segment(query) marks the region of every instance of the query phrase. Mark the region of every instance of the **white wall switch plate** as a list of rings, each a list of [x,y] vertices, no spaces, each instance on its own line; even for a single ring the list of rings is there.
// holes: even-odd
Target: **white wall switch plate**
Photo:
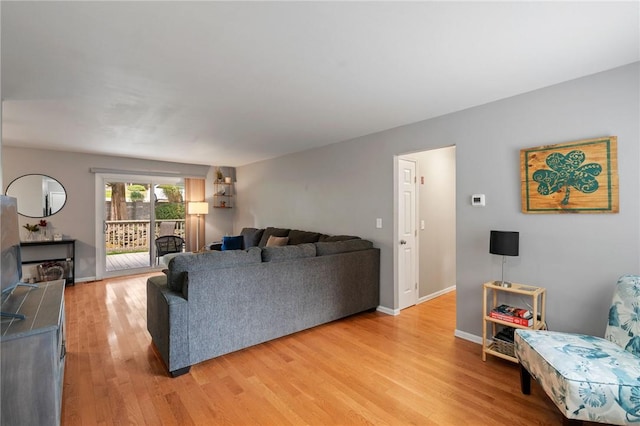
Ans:
[[[381,229],[382,227],[382,218],[377,218],[376,221],[376,228]]]

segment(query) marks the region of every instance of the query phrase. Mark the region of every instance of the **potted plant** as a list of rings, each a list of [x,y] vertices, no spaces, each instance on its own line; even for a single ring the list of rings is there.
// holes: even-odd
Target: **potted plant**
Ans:
[[[34,232],[38,232],[39,228],[38,224],[34,224],[32,225],[28,223],[22,226],[28,231],[27,237],[27,241],[33,241],[34,239]]]

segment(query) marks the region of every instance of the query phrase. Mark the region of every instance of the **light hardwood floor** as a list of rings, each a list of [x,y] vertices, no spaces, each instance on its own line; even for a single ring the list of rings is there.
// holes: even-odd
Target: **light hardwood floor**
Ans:
[[[154,350],[146,326],[146,274],[82,284],[66,288],[67,354],[63,396],[63,425],[161,424],[174,425],[254,425],[367,425],[554,425],[562,423],[562,417],[537,384],[533,383],[531,396],[522,395],[519,388],[519,371],[515,364],[491,357],[483,363],[480,345],[454,337],[455,313],[455,292],[402,311],[397,317],[374,312],[361,314],[214,359],[194,366],[189,374],[171,379]]]

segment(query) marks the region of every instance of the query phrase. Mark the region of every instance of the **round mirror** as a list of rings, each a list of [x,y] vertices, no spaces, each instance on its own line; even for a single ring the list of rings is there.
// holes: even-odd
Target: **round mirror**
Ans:
[[[17,198],[17,207],[18,213],[24,216],[35,218],[39,218],[51,216],[62,209],[66,201],[66,192],[63,186],[55,179],[45,175],[35,174],[29,174],[20,177],[12,181],[8,186],[6,191],[6,195]]]

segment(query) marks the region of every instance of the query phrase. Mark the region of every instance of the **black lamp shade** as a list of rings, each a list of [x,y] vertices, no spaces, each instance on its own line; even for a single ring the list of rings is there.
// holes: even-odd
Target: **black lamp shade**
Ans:
[[[519,232],[505,231],[496,231],[492,230],[490,233],[490,253],[505,256],[519,256]]]

